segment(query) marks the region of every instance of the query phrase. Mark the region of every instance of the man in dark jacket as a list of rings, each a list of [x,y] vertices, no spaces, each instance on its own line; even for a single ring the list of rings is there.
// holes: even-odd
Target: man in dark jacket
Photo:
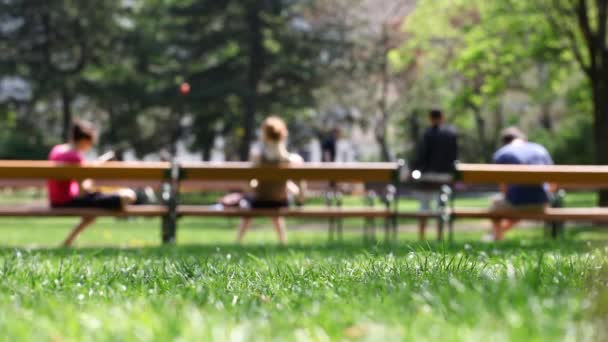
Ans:
[[[416,157],[411,167],[412,170],[419,171],[422,177],[421,187],[417,194],[420,204],[420,211],[430,211],[432,208],[432,203],[437,201],[438,196],[437,191],[442,180],[449,180],[454,171],[455,163],[458,157],[458,134],[454,127],[445,124],[445,119],[441,110],[434,109],[429,112],[430,127],[426,131],[420,142],[418,143]],[[426,219],[420,219],[419,224],[419,235],[421,239],[425,239]]]

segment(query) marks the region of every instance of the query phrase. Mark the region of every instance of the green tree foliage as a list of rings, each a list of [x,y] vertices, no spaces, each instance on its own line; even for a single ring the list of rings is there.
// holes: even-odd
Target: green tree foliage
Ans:
[[[308,1],[269,0],[265,1],[155,0],[110,1],[94,4],[85,0],[64,0],[38,1],[9,0],[1,2],[3,22],[8,23],[2,29],[2,56],[0,67],[4,73],[21,77],[31,85],[33,92],[28,111],[16,110],[22,120],[30,120],[41,129],[46,126],[34,118],[33,109],[42,103],[46,109],[44,116],[51,118],[50,126],[61,126],[64,139],[77,102],[103,125],[101,144],[117,150],[133,149],[140,157],[163,148],[174,149],[177,141],[188,135],[191,149],[208,156],[217,130],[240,139],[238,153],[241,159],[247,158],[250,144],[255,137],[255,129],[262,116],[273,113],[292,114],[313,104],[313,90],[320,84],[321,50],[330,47],[321,27],[310,23],[305,14],[310,5]],[[192,88],[186,97],[177,90],[181,82],[188,82]],[[45,135],[54,130],[45,128]]]
[[[459,1],[438,1],[420,4],[405,26],[405,30],[411,34],[411,39],[392,55],[396,67],[415,58],[420,66],[419,77],[432,94],[431,98],[441,98],[441,103],[452,115],[454,120],[465,133],[465,156],[472,161],[488,161],[496,147],[498,133],[503,126],[515,124],[535,128],[540,125],[542,134],[559,136],[554,127],[557,120],[573,107],[559,108],[568,92],[573,91],[580,79],[576,72],[571,50],[563,45],[562,38],[546,19],[546,14],[529,1],[511,0],[496,2],[463,0]]]
[[[454,120],[466,131],[476,133],[469,135],[477,137],[465,145],[466,156],[474,160],[488,160],[494,148],[496,135],[504,125],[515,124],[528,126],[533,138],[547,143],[559,162],[608,164],[608,155],[602,146],[608,145],[608,71],[607,25],[608,1],[566,0],[508,0],[496,2],[471,0],[446,1],[422,2],[408,21],[404,29],[413,36],[402,48],[394,52],[393,61],[397,66],[415,58],[424,66],[419,77],[438,80],[441,88],[435,93],[444,95],[443,103],[454,115]],[[602,194],[600,202],[608,205],[608,194]],[[590,135],[595,137],[591,144]]]
[[[2,2],[0,10],[4,25],[2,32],[2,50],[1,67],[7,74],[27,79],[32,87],[34,99],[50,101],[59,100],[61,104],[63,138],[67,137],[69,125],[72,119],[72,105],[80,90],[83,72],[88,66],[98,63],[102,55],[112,43],[116,25],[115,15],[118,8],[118,2],[110,1],[100,2],[91,7],[91,1],[79,0],[60,0],[38,1],[8,0]]]
[[[262,116],[274,113],[284,113],[311,105],[313,101],[312,92],[319,81],[320,52],[324,45],[323,40],[303,16],[304,1],[227,1],[221,2],[196,0],[179,3],[171,8],[171,13],[176,19],[170,29],[172,40],[169,45],[175,52],[179,65],[188,69],[184,70],[185,79],[193,86],[188,103],[188,110],[192,112],[194,120],[193,129],[196,144],[206,149],[210,149],[215,127],[219,125],[226,131],[231,131],[240,138],[239,159],[248,158],[250,144],[255,137],[255,129]]]

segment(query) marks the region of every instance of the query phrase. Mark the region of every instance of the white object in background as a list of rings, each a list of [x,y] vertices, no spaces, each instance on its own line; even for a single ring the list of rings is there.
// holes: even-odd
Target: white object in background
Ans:
[[[212,150],[211,149],[210,161],[217,162],[223,162],[226,160],[225,153],[225,140],[223,136],[219,135],[215,137]]]
[[[343,139],[339,139],[336,143],[336,162],[346,163],[355,161],[355,154],[353,146],[349,140]]]
[[[316,138],[315,138],[310,141],[308,145],[309,155],[309,162],[317,163],[322,161],[322,153],[320,141]]]

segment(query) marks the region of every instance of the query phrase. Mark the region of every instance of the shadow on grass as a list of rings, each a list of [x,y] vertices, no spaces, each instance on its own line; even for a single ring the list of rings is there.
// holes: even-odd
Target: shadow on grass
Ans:
[[[472,242],[459,241],[454,243],[442,242],[376,243],[351,242],[306,244],[295,244],[287,246],[267,245],[238,245],[234,244],[202,245],[182,245],[132,248],[106,247],[86,247],[73,249],[65,248],[39,248],[31,249],[0,246],[0,257],[13,254],[17,251],[45,256],[60,257],[71,257],[75,256],[92,257],[113,257],[118,255],[149,258],[163,257],[186,258],[192,257],[202,258],[226,254],[230,254],[237,257],[249,255],[258,256],[277,256],[293,254],[309,254],[324,257],[346,258],[361,255],[374,255],[391,254],[395,256],[403,256],[413,252],[421,252],[455,254],[459,252],[476,253],[485,252],[495,254],[526,253],[530,252],[543,253],[558,252],[563,255],[582,253],[607,246],[607,241],[558,240],[554,241],[539,239],[527,240],[523,239],[494,243]]]

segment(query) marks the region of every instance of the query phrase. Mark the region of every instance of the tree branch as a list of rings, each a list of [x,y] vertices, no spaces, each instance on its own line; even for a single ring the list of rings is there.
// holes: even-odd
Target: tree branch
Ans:
[[[585,40],[587,47],[589,51],[589,55],[591,64],[590,67],[591,71],[595,71],[597,67],[597,57],[596,50],[597,52],[596,41],[591,26],[590,20],[588,12],[587,0],[578,0],[575,7],[577,16],[578,24],[581,31]]]
[[[608,30],[607,32],[608,26],[608,0],[596,0],[596,5],[597,3],[599,21],[598,22],[598,45],[601,50],[605,52],[608,48],[607,46],[608,42]],[[603,66],[608,67],[607,64]]]
[[[541,6],[541,9],[547,13],[547,19],[552,28],[557,32],[563,33],[568,39],[570,44],[569,44],[577,62],[585,73],[590,77],[592,72],[591,66],[586,63],[585,58],[579,44],[576,33],[572,29],[567,27],[564,18],[559,18],[562,16],[570,16],[574,14],[572,8],[567,8],[563,6],[561,1],[557,0],[553,0],[551,8]],[[557,12],[560,14],[551,14],[552,10]]]

